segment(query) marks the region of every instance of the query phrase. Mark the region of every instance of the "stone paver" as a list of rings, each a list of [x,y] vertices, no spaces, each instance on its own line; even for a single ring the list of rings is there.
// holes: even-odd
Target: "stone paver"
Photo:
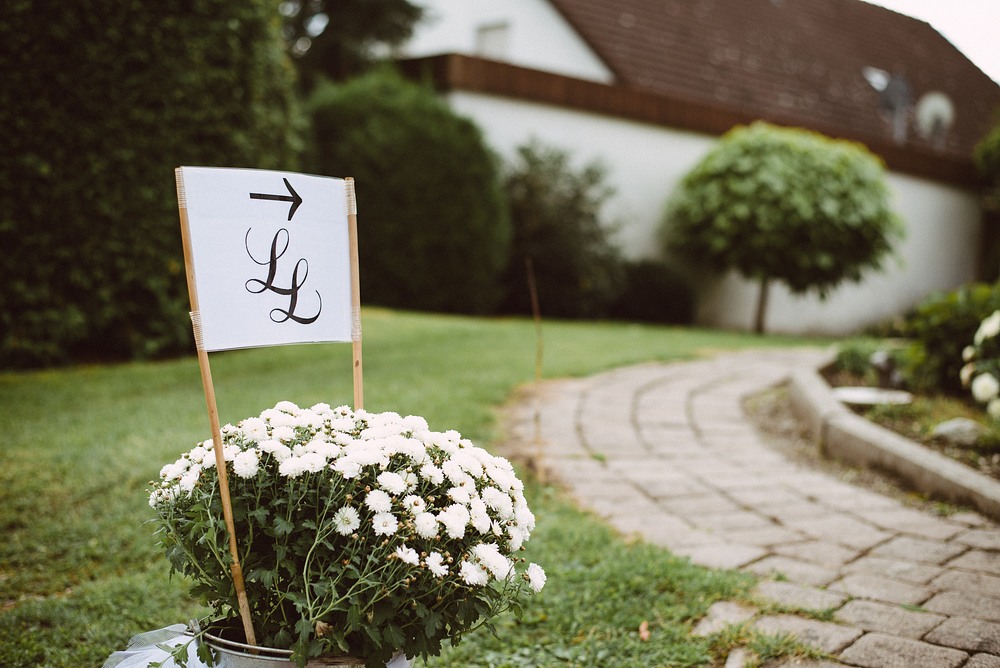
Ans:
[[[884,634],[868,633],[840,654],[840,658],[850,664],[867,668],[959,668],[970,656],[964,651],[936,646],[923,642]]]
[[[856,626],[867,631],[875,631],[900,636],[919,639],[946,620],[946,616],[925,612],[917,612],[905,609],[899,606],[872,601],[852,600],[835,613],[835,617],[839,622]]]
[[[846,665],[876,668],[1000,668],[1000,525],[970,510],[942,518],[789,460],[766,442],[743,416],[743,398],[782,382],[796,369],[816,368],[829,358],[825,350],[793,349],[728,353],[689,362],[618,369],[591,378],[541,383],[531,401],[511,411],[512,444],[567,488],[578,501],[625,535],[638,536],[704,566],[747,570],[764,578],[754,593],[759,602],[806,609],[834,610],[832,622],[790,614],[761,614],[754,608],[731,602],[716,603],[696,627],[703,633],[753,619],[756,628],[769,633],[787,632],[830,653]],[[840,664],[788,660],[777,665],[828,666]]]

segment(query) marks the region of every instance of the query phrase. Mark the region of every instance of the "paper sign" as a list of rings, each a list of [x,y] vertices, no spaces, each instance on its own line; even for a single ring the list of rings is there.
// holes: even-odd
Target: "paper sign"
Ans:
[[[177,168],[178,206],[186,213],[188,242],[201,326],[201,347],[209,351],[311,342],[352,341],[350,254],[346,182],[340,179],[277,171],[192,167]]]

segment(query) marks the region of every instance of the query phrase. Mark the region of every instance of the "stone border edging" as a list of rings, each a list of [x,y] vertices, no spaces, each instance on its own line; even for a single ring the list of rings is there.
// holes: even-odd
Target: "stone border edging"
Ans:
[[[946,501],[973,507],[995,520],[1000,520],[1000,482],[856,415],[835,398],[829,386],[816,370],[797,370],[790,375],[789,391],[793,410],[808,426],[820,450],[827,456],[853,464],[886,471],[904,480],[916,490]]]

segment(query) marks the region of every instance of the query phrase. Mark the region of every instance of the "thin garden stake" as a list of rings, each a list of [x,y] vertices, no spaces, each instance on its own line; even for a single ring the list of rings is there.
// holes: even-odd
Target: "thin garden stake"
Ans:
[[[197,292],[194,277],[194,266],[191,251],[189,225],[186,202],[179,168],[176,172],[179,210],[188,289],[191,306],[191,316],[194,335],[210,424],[224,518],[229,536],[229,545],[232,561],[231,570],[238,601],[238,607],[248,645],[257,646],[238,552],[230,493],[229,488],[218,413],[208,354],[204,348]]]
[[[360,288],[357,219],[357,210],[354,179],[348,176],[345,180],[347,199],[347,203],[350,255],[352,330],[352,348],[354,392],[354,410],[361,410],[364,406],[363,394],[362,353],[362,336],[360,306]]]

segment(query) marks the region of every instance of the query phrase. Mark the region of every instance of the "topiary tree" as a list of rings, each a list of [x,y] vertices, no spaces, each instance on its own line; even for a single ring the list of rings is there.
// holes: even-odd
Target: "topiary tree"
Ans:
[[[509,313],[531,314],[531,295],[528,284],[526,260],[530,259],[541,308],[548,315],[563,317],[597,317],[606,315],[609,306],[624,288],[624,268],[619,252],[609,241],[609,226],[602,222],[601,209],[613,190],[607,186],[605,170],[597,162],[577,171],[571,169],[567,152],[533,142],[518,149],[515,160],[508,166],[504,182],[514,230],[510,261],[504,273],[502,310]]]
[[[743,277],[761,282],[755,325],[756,332],[763,332],[769,281],[781,280],[797,295],[816,288],[821,298],[844,280],[860,281],[864,269],[878,269],[903,231],[899,219],[890,209],[882,161],[858,143],[830,139],[814,132],[759,123],[730,130],[692,171],[686,175],[669,202],[660,234],[667,250],[698,259],[716,270],[736,269]]]
[[[191,340],[173,171],[180,164],[273,167],[292,167],[299,143],[292,68],[284,53],[272,0],[199,0],[129,3],[127,11],[115,0],[84,0],[52,6],[40,0],[18,0],[0,12],[0,65],[5,77],[0,92],[0,247],[4,253],[0,274],[0,366],[19,366],[62,361],[78,356],[119,357],[157,355],[181,351]]]
[[[498,276],[508,257],[510,227],[499,183],[498,167],[478,128],[470,121],[456,115],[429,88],[407,81],[386,68],[339,85],[323,83],[309,101],[315,135],[310,168],[320,174],[355,177],[358,183],[359,247],[362,298],[367,302],[404,308],[450,312],[485,313],[494,308],[498,294]]]

